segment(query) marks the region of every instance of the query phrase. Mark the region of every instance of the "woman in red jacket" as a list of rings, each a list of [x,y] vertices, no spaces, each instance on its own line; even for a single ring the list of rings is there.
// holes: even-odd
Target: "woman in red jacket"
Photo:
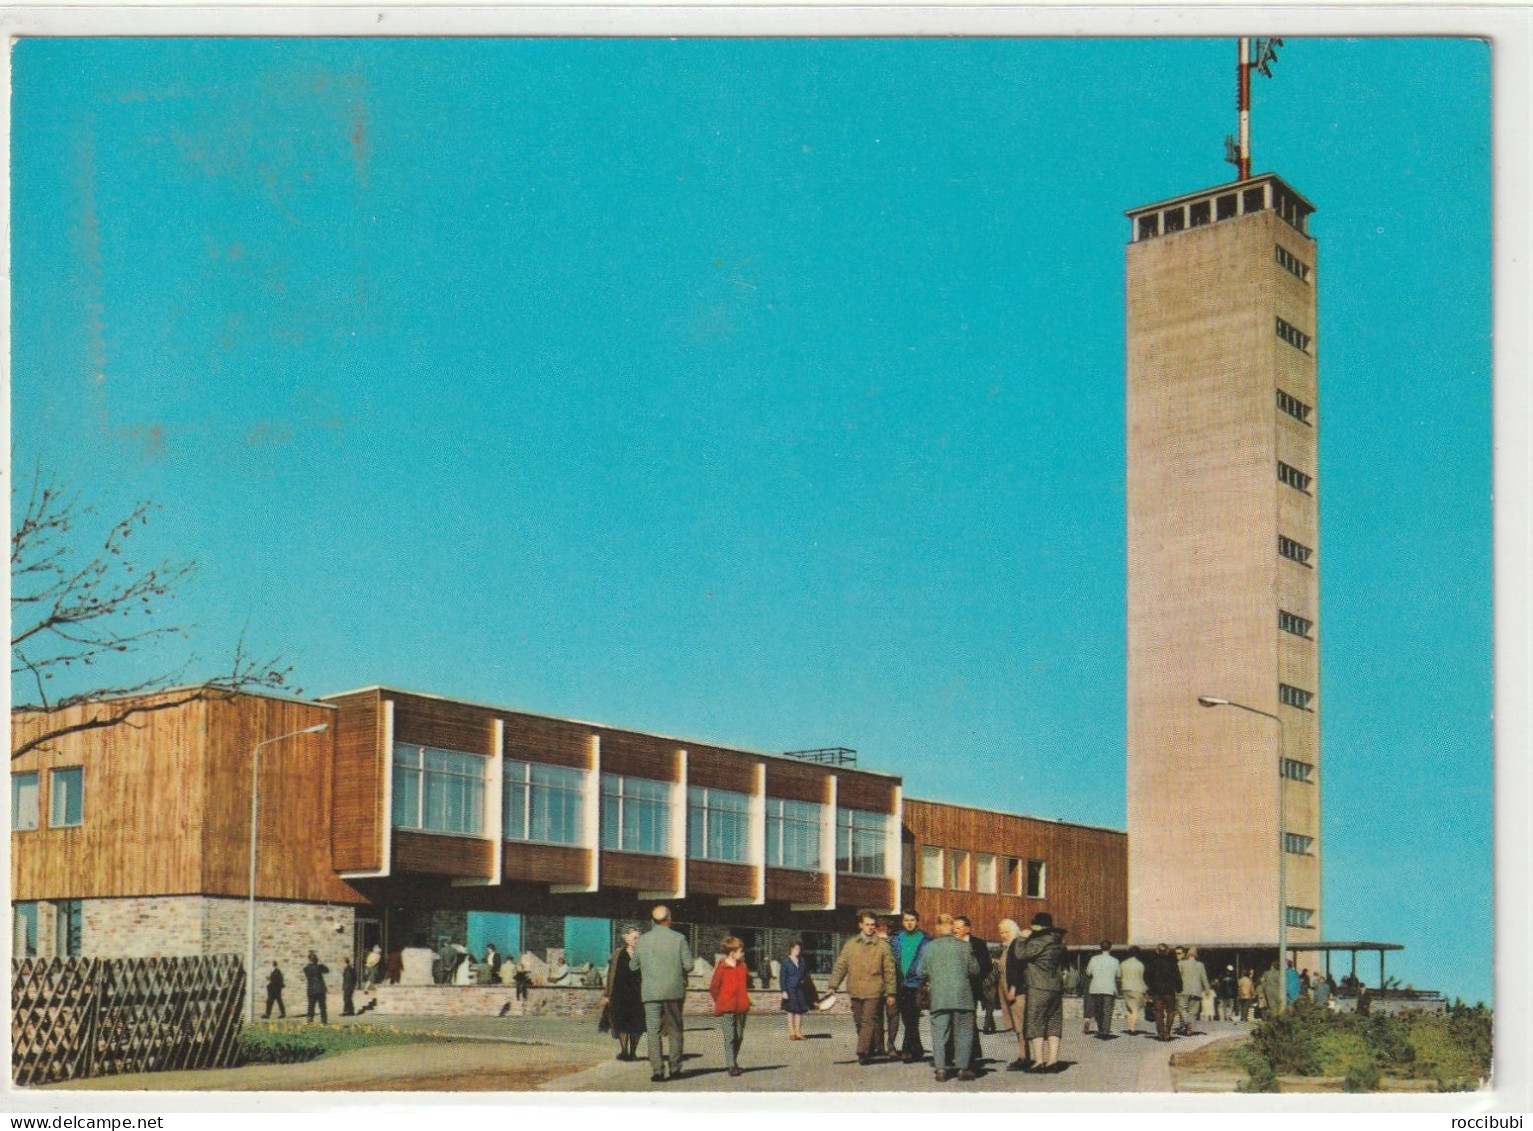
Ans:
[[[722,940],[720,947],[724,957],[715,969],[709,991],[714,1003],[714,1012],[719,1022],[728,1074],[739,1077],[742,1073],[738,1064],[738,1056],[750,1007],[748,988],[748,973],[744,961],[744,943],[731,935]]]

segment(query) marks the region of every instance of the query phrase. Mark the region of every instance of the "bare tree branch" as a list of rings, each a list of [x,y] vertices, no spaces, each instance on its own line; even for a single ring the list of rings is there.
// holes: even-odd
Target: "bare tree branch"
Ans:
[[[34,476],[25,505],[13,506],[12,571],[12,676],[27,678],[36,690],[38,702],[17,709],[52,714],[83,709],[78,715],[23,740],[13,739],[12,759],[66,735],[132,723],[140,716],[200,700],[229,698],[243,691],[286,688],[292,669],[278,657],[260,663],[251,659],[242,635],[223,674],[186,686],[185,674],[197,661],[192,655],[172,670],[112,685],[109,676],[85,690],[50,696],[50,682],[79,668],[95,668],[177,636],[188,637],[190,626],[166,622],[166,607],[196,571],[195,562],[166,560],[144,569],[131,555],[132,535],[146,527],[157,507],[146,500],[135,505],[126,516],[113,524],[82,566],[75,542],[79,524],[97,511],[39,470]]]

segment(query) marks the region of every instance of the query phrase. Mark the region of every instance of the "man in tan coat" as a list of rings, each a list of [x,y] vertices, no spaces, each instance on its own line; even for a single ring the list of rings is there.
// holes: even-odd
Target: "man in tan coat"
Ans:
[[[858,1063],[865,1066],[871,1062],[877,1034],[882,1025],[882,1008],[893,1009],[895,1002],[895,963],[888,943],[876,935],[876,917],[871,911],[860,911],[859,916],[859,933],[844,945],[829,975],[827,988],[834,992],[845,982],[851,1005],[857,1036]]]

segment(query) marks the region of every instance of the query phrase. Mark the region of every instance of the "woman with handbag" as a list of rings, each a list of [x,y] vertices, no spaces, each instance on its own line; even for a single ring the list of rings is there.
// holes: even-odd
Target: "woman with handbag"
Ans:
[[[802,1016],[814,1007],[817,996],[805,962],[802,956],[802,942],[795,938],[790,943],[787,958],[781,963],[780,980],[782,991],[782,1008],[787,1018],[787,1028],[790,1041],[801,1041],[805,1039],[802,1032]]]
[[[599,1027],[602,1031],[610,1031],[620,1046],[617,1060],[636,1061],[637,1040],[646,1030],[640,975],[631,966],[634,948],[640,936],[639,928],[631,925],[622,929],[622,944],[613,953],[609,961],[606,980],[606,995],[601,999],[602,1015]]]

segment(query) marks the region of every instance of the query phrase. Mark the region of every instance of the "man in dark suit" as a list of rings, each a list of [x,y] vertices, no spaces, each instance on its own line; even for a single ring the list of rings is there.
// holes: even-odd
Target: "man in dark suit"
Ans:
[[[279,967],[278,962],[274,961],[268,980],[266,1005],[263,1019],[270,1019],[273,1005],[278,1009],[282,1020],[286,1017],[285,1006],[282,995],[285,984],[285,979]]]
[[[307,1020],[313,1022],[316,1005],[319,1011],[321,1024],[328,1024],[327,1007],[327,989],[324,976],[329,973],[329,968],[319,962],[317,954],[311,950],[308,955],[308,963],[303,969],[306,985],[308,1005]]]

